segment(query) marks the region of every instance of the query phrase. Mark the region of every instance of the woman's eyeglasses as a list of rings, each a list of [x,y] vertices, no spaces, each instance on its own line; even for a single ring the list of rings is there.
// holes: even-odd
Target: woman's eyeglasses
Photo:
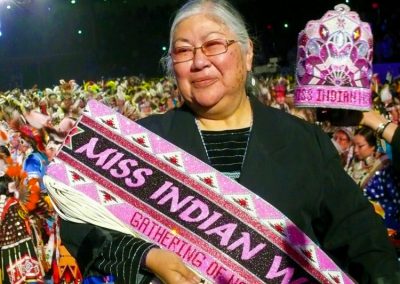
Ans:
[[[184,46],[174,47],[170,55],[174,63],[179,63],[188,61],[193,59],[197,50],[201,49],[204,55],[209,56],[213,56],[225,53],[227,52],[229,46],[236,42],[236,40],[215,39],[211,40],[205,42],[199,47],[188,46]]]

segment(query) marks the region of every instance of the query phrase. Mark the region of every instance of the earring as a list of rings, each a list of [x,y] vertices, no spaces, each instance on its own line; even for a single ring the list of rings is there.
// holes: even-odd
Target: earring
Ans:
[[[250,71],[247,73],[246,82],[246,89],[247,95],[249,95],[257,97],[259,92],[258,93],[257,85],[257,81],[252,71]]]

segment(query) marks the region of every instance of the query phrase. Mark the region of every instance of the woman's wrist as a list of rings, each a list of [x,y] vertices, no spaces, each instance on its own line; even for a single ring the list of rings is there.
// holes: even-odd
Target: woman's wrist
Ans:
[[[381,123],[386,123],[387,121],[387,119],[385,117],[374,111],[363,112],[363,117],[360,123],[360,124],[371,128],[372,130],[376,131],[376,130]]]
[[[375,133],[378,138],[382,138],[382,136],[384,132],[387,127],[391,122],[392,121],[387,121],[383,122],[379,123],[379,124],[375,130]]]
[[[159,247],[155,245],[151,246],[143,253],[143,254],[141,258],[140,264],[140,268],[148,270],[146,269],[148,269],[146,260],[147,260],[148,255],[151,250],[154,249],[158,249]]]

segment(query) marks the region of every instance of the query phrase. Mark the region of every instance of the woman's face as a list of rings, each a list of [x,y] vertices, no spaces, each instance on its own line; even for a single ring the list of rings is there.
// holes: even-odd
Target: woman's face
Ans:
[[[333,137],[336,142],[338,143],[342,150],[343,151],[347,151],[351,145],[352,142],[345,132],[341,131],[343,130],[338,130],[338,131],[334,133]]]
[[[364,136],[357,134],[359,135],[355,135],[353,139],[354,147],[354,151],[355,157],[359,160],[363,160],[372,155],[375,151],[375,147],[369,145],[366,140]]]
[[[196,49],[193,59],[185,62],[175,63],[173,67],[177,82],[178,87],[185,101],[191,106],[194,111],[200,111],[204,113],[223,113],[236,106],[235,102],[242,100],[245,95],[245,85],[247,73],[251,68],[253,54],[252,49],[252,44],[249,42],[247,54],[243,54],[238,41],[228,46],[227,53],[211,56],[206,56],[200,49]],[[202,14],[189,17],[183,20],[177,25],[173,39],[173,48],[186,46],[199,47],[206,41],[218,39],[229,40],[237,40],[237,37],[224,25]]]

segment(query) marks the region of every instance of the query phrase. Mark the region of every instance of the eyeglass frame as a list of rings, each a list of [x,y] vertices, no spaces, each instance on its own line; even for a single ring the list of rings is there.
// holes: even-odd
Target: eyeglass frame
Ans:
[[[171,58],[173,63],[181,63],[186,62],[192,60],[195,56],[197,50],[200,49],[204,55],[208,57],[210,56],[214,56],[226,53],[228,50],[229,46],[237,42],[240,42],[237,40],[217,39],[213,39],[211,40],[205,41],[202,45],[198,47],[188,46],[183,46],[180,48],[192,48],[192,52],[193,56],[189,59],[182,61],[175,61],[173,57],[172,52],[168,53]],[[206,44],[213,41],[221,41],[225,43],[225,51],[224,51],[220,53],[209,55],[206,54],[203,49],[205,44]]]

